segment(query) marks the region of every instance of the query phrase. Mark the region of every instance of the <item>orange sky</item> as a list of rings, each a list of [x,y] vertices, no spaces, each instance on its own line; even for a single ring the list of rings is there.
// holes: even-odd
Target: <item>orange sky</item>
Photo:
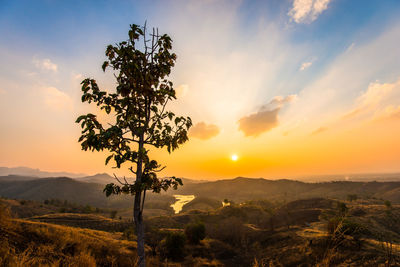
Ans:
[[[305,175],[381,172],[400,172],[400,49],[400,19],[388,9],[371,9],[370,12],[389,12],[383,13],[366,14],[365,23],[342,12],[339,6],[347,4],[326,0],[327,5],[317,10],[305,3],[296,7],[288,0],[285,7],[259,6],[265,12],[247,16],[250,6],[240,1],[170,2],[171,17],[159,16],[166,7],[164,1],[153,7],[135,6],[138,18],[150,21],[172,37],[174,50],[178,56],[177,64],[171,76],[179,99],[169,106],[179,115],[190,116],[194,123],[189,142],[170,155],[165,151],[152,150],[151,154],[168,168],[161,174],[198,179],[217,179],[241,176],[272,178],[293,177]],[[79,17],[75,13],[63,19],[54,16],[54,26],[43,16],[31,23],[42,23],[30,31],[11,16],[3,19],[15,27],[0,27],[0,33],[7,37],[0,41],[0,54],[5,62],[0,68],[0,166],[12,167],[25,166],[50,171],[63,171],[92,174],[103,172],[130,175],[126,167],[119,170],[104,166],[105,154],[80,151],[79,142],[80,128],[74,121],[78,115],[88,112],[96,112],[95,108],[82,103],[79,83],[86,77],[96,78],[101,87],[111,91],[116,86],[111,72],[103,73],[100,69],[106,45],[124,40],[132,18],[129,12],[109,26],[102,21],[85,19],[77,29],[72,22]],[[353,20],[348,26],[337,22],[337,18]],[[233,154],[239,155],[237,161],[230,160]],[[63,39],[59,32],[66,34],[67,39]]]

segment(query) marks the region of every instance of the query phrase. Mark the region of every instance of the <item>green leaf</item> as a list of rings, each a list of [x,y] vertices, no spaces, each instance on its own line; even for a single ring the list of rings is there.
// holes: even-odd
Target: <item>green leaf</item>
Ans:
[[[102,64],[102,69],[104,73],[107,67],[108,67],[109,63],[108,61],[104,61],[103,66]]]
[[[106,158],[105,165],[107,165],[109,161],[110,161],[113,156],[114,155],[110,155]]]

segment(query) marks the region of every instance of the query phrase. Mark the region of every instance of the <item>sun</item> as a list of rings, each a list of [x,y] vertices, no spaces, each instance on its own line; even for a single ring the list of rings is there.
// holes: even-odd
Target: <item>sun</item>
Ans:
[[[233,154],[232,156],[231,154],[231,160],[233,161],[237,161],[238,159],[238,155],[237,154]]]

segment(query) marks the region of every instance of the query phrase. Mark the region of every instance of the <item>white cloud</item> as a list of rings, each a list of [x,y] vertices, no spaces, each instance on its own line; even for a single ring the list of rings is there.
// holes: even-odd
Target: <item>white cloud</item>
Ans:
[[[43,96],[44,98],[44,102],[46,106],[53,110],[59,111],[64,110],[72,110],[73,108],[73,103],[71,98],[65,93],[61,91],[54,87],[47,87],[42,89]]]
[[[38,68],[44,70],[52,71],[56,72],[58,71],[58,67],[57,64],[53,63],[50,59],[40,59],[34,58],[33,61],[34,65]]]
[[[207,124],[204,122],[200,122],[196,124],[191,128],[189,133],[191,137],[194,137],[199,139],[206,140],[216,136],[219,134],[220,130],[218,126],[214,124]]]
[[[294,0],[292,9],[288,12],[288,14],[291,18],[293,20],[297,23],[310,23],[316,20],[321,13],[328,8],[328,4],[329,4],[331,0]]]
[[[313,63],[314,62],[308,61],[310,62],[306,62],[302,63],[299,69],[301,71],[302,71],[310,67]]]

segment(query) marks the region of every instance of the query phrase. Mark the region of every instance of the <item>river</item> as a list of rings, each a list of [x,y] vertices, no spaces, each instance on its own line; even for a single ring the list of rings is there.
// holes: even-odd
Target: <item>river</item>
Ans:
[[[175,214],[178,214],[182,209],[184,205],[192,201],[196,197],[193,195],[174,195],[175,199],[176,199],[175,203],[171,204],[171,206],[174,210]]]

